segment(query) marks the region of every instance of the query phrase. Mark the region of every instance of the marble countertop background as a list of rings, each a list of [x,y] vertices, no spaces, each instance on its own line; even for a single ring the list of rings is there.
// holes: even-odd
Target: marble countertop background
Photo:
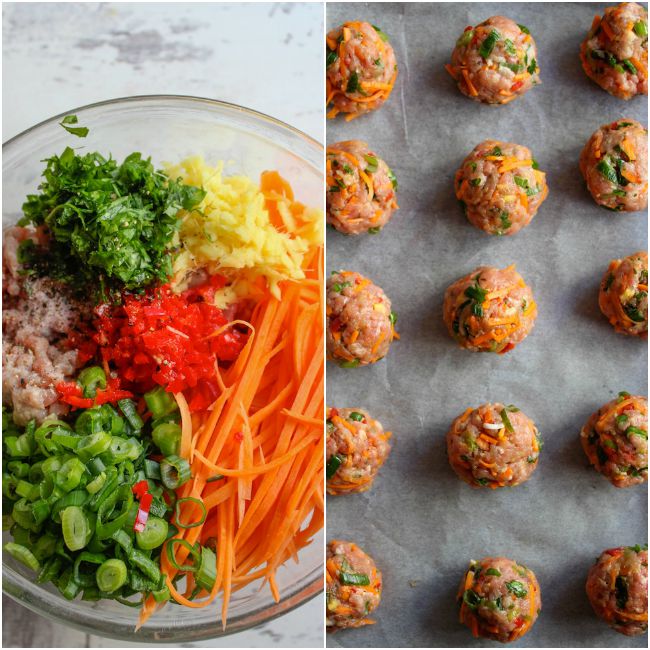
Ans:
[[[201,96],[236,103],[265,113],[301,129],[319,141],[324,142],[323,93],[323,8],[321,4],[277,3],[254,4],[180,3],[3,3],[3,106],[2,133],[4,141],[48,117],[88,103],[129,95],[177,94]],[[316,598],[292,612],[259,628],[217,640],[187,646],[192,647],[322,647],[322,598]],[[138,647],[79,632],[37,616],[3,596],[3,647]]]

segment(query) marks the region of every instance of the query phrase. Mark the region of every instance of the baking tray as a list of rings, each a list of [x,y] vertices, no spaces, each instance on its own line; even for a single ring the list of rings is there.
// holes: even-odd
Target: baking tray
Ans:
[[[587,571],[602,549],[647,542],[647,485],[618,490],[588,466],[579,441],[579,430],[591,413],[622,390],[647,395],[647,345],[639,339],[617,335],[597,308],[598,284],[610,260],[647,248],[647,213],[615,214],[596,206],[585,187],[577,165],[581,149],[596,127],[622,117],[632,117],[647,125],[647,99],[640,96],[628,102],[613,98],[588,79],[581,69],[578,51],[594,15],[608,5],[580,3],[327,3],[328,30],[347,20],[366,20],[383,28],[395,49],[400,73],[392,96],[379,111],[347,123],[341,118],[327,122],[327,143],[350,139],[366,140],[393,169],[399,181],[399,210],[386,228],[376,236],[346,237],[328,228],[327,268],[358,270],[384,288],[398,314],[401,340],[394,343],[386,359],[371,367],[347,369],[327,364],[328,405],[364,407],[394,433],[392,453],[369,493],[328,498],[327,538],[352,539],[373,556],[384,575],[384,590],[375,625],[328,635],[329,647],[491,647],[495,642],[473,639],[469,630],[458,623],[455,594],[469,559],[502,554],[532,567],[541,584],[543,608],[535,627],[514,645],[522,647],[646,647],[647,635],[629,639],[613,631],[593,614],[584,590]],[[486,236],[467,222],[453,194],[453,173],[476,144],[488,137],[527,145],[547,175],[550,195],[529,226],[513,237]],[[465,409],[491,400],[516,404],[536,422],[546,442],[536,471],[529,482],[511,489],[475,490],[458,480],[446,460],[445,434],[452,420]],[[540,310],[534,331],[517,349],[503,356],[472,353],[456,347],[441,320],[445,287],[480,265],[506,266],[513,263],[532,288]],[[463,97],[443,67],[462,29],[499,13],[527,26],[537,43],[542,84],[507,106],[485,106]]]

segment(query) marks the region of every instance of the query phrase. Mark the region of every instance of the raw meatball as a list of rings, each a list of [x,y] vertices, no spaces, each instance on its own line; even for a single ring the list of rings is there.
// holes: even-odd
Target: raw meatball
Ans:
[[[395,55],[386,35],[378,28],[366,22],[354,21],[345,24],[329,32],[326,38],[327,48],[326,75],[327,105],[332,104],[332,109],[327,113],[329,118],[335,117],[339,112],[346,113],[348,121],[360,115],[378,109],[390,96],[398,73]]]
[[[396,318],[391,309],[391,303],[381,288],[357,273],[348,271],[341,271],[331,275],[327,282],[327,356],[343,367],[353,367],[375,363],[383,358],[387,353],[394,336],[393,324]]]
[[[627,487],[646,482],[648,478],[648,443],[647,439],[648,423],[647,398],[639,396],[634,396],[622,391],[618,397],[603,406],[591,416],[581,431],[581,440],[583,448],[591,464],[616,487]]]
[[[463,348],[474,351],[505,353],[511,350],[527,336],[533,328],[537,313],[537,307],[530,289],[512,265],[502,270],[492,267],[480,267],[453,283],[445,293],[443,308],[443,318],[451,335]]]
[[[335,409],[330,407],[327,414],[327,491],[333,495],[354,492],[363,492],[369,489],[378,471],[390,453],[389,439],[391,432],[385,432],[381,423],[371,418],[366,411],[356,408]]]
[[[617,332],[637,336],[647,340],[648,328],[648,254],[644,251],[640,251],[620,260],[612,260],[601,282],[599,296],[600,309],[609,320]]]
[[[506,643],[522,637],[531,629],[541,610],[541,595],[539,585],[533,572],[526,567],[512,560],[502,557],[487,557],[478,562],[472,561],[460,584],[457,598],[460,609],[460,621],[472,630],[473,636],[486,638]]]
[[[583,68],[587,76],[612,95],[626,100],[638,94],[648,94],[647,64],[648,58],[647,50],[648,46],[647,15],[646,9],[635,3],[622,3],[616,6],[606,8],[602,17],[595,15],[591,28],[581,46],[580,53]]]
[[[590,192],[596,203],[611,210],[633,212],[647,209],[648,200],[648,153],[647,130],[638,122],[625,118],[599,128],[586,143],[580,158],[580,169]]]
[[[465,95],[477,101],[492,104],[505,104],[524,94],[535,85],[540,83],[536,45],[527,28],[501,16],[494,16],[475,27],[468,26],[457,41],[451,57],[451,64],[445,67],[457,83],[459,90]]]
[[[335,631],[341,628],[360,627],[373,622],[366,617],[380,604],[382,585],[382,577],[373,560],[354,543],[343,541],[331,541],[327,548],[326,575],[326,625],[328,631]]]
[[[447,434],[447,451],[450,464],[458,476],[473,487],[487,487],[494,488],[517,485],[529,479],[537,466],[540,450],[542,446],[540,435],[533,421],[513,405],[506,406],[500,403],[487,403],[475,409],[469,408],[460,416],[456,418]]]
[[[491,235],[512,235],[530,223],[548,193],[544,172],[540,171],[529,149],[520,145],[492,140],[486,140],[475,147],[463,162],[455,177],[455,190],[466,216],[472,225]]]
[[[590,569],[586,584],[587,596],[597,616],[605,621],[616,631],[627,636],[634,636],[642,634],[648,630],[648,552],[646,546],[620,547],[604,551]]]
[[[393,213],[398,207],[395,194],[398,182],[391,170],[382,159],[372,152],[365,142],[357,141],[345,141],[327,147],[327,221],[342,233],[354,235],[364,233],[377,234],[390,219]]]

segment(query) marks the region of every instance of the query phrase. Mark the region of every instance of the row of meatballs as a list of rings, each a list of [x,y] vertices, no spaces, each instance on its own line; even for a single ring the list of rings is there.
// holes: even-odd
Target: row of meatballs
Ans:
[[[513,266],[502,269],[484,266],[476,269],[450,285],[444,295],[443,318],[450,334],[462,348],[472,351],[505,353],[511,350],[532,332],[537,315],[537,306],[530,288]],[[397,315],[384,291],[370,280],[353,271],[339,271],[333,273],[327,280],[326,311],[327,322],[326,341],[328,358],[344,368],[351,368],[376,363],[385,357],[393,341],[399,337],[396,329]],[[648,254],[640,251],[624,258],[611,261],[601,281],[598,298],[600,308],[616,332],[646,340],[648,330]]]
[[[475,488],[487,487],[493,489],[516,486],[528,480],[537,467],[543,443],[538,429],[533,420],[515,406],[498,403],[487,403],[475,408],[469,408],[453,421],[446,435],[448,461],[455,473],[466,483]],[[581,444],[590,464],[616,487],[624,488],[648,482],[648,404],[646,398],[622,392],[591,415],[580,432]],[[391,432],[385,431],[381,423],[361,408],[329,408],[327,412],[326,457],[326,483],[328,493],[332,495],[365,492],[370,488],[380,469],[389,456]]]
[[[486,557],[479,561],[471,561],[460,582],[457,597],[460,622],[467,626],[475,636],[507,643],[520,638],[530,630],[539,616],[542,606],[540,586],[533,571],[525,565],[504,557]],[[647,545],[641,546],[612,548],[604,551],[589,570],[586,582],[586,593],[596,615],[621,634],[632,636],[643,634],[647,630],[648,568]],[[327,595],[327,630],[332,631],[343,628],[358,627],[374,622],[368,618],[380,603],[382,591],[382,575],[371,558],[356,543],[335,540],[328,543],[326,567]]]
[[[490,235],[513,235],[530,223],[548,194],[546,176],[527,147],[517,144],[492,140],[487,140],[477,145],[465,159],[455,175],[454,186],[455,194],[469,222],[477,228]],[[386,163],[365,142],[353,140],[336,143],[326,148],[327,222],[345,235],[377,234],[389,221],[397,208],[397,179]],[[615,212],[646,210],[648,202],[648,132],[640,123],[627,117],[602,126],[593,133],[584,147],[580,157],[580,169],[590,192],[597,204]]]
[[[457,40],[451,56],[451,63],[445,66],[461,93],[472,100],[493,105],[504,105],[520,97],[540,82],[540,68],[536,44],[528,28],[506,17],[493,16],[475,27],[467,26]],[[341,113],[349,120],[378,109],[385,103],[394,88],[398,73],[396,57],[387,35],[378,27],[362,21],[350,21],[330,31],[326,37],[326,106],[331,107],[327,114],[330,119]],[[603,17],[596,15],[579,52],[581,63],[587,76],[612,95],[626,100],[638,95],[648,95],[648,51],[647,9],[636,3],[622,3],[605,9]]]

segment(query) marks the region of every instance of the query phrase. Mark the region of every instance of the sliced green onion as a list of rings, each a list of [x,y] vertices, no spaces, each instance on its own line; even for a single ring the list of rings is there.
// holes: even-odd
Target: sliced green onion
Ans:
[[[172,394],[166,392],[162,386],[160,386],[144,395],[144,399],[150,412],[151,412],[154,420],[165,416],[178,410],[178,406]]]
[[[169,489],[175,490],[187,482],[191,477],[191,471],[188,461],[175,455],[170,455],[163,459],[160,466],[162,483]]]
[[[153,429],[152,434],[153,441],[160,450],[164,456],[168,456],[177,455],[180,448],[181,432],[181,428],[177,423],[170,422],[160,424]]]
[[[111,434],[102,431],[82,437],[75,450],[78,456],[83,460],[88,461],[92,458],[107,451],[111,445],[112,439]]]
[[[192,497],[186,497],[177,500],[175,507],[176,521],[176,525],[180,528],[186,529],[196,527],[201,525],[204,523],[207,516],[207,510],[202,500]],[[199,507],[202,512],[200,519],[193,523],[186,524],[181,521],[181,506],[185,503],[191,503]]]
[[[326,468],[326,477],[329,481],[329,479],[333,478],[341,464],[342,464],[343,460],[340,456],[335,454],[328,460]]]
[[[648,36],[647,23],[641,20],[635,23],[633,27],[634,31],[636,35],[641,37]]]
[[[370,584],[370,580],[368,575],[363,573],[348,572],[344,571],[339,571],[339,579],[341,584],[345,585],[354,586],[366,586]]]
[[[53,556],[42,567],[35,581],[40,584],[51,582],[55,582],[62,566],[63,560],[60,556]]]
[[[73,573],[74,579],[80,586],[87,587],[95,585],[95,575],[97,571],[97,567],[90,572],[87,571],[85,566],[86,564],[97,566],[101,565],[107,558],[101,553],[92,553],[85,551],[77,556],[73,566]]]
[[[97,512],[96,534],[98,539],[101,540],[109,538],[119,529],[123,527],[128,520],[131,506],[133,503],[133,495],[129,485],[122,485],[119,489],[108,496],[101,504]],[[118,509],[118,502],[120,505]]]
[[[54,480],[56,485],[66,492],[69,492],[78,487],[86,471],[86,468],[82,461],[75,457],[66,461],[57,472]]]
[[[3,550],[10,554],[15,559],[19,561],[29,568],[35,571],[40,569],[40,563],[31,551],[27,547],[10,541],[3,546]]]
[[[129,561],[144,573],[149,578],[156,583],[160,582],[161,573],[157,564],[141,551],[134,548],[128,555]]]
[[[505,408],[501,410],[500,415],[503,423],[505,427],[510,433],[514,433],[514,429],[507,414],[507,410]]]
[[[160,480],[161,478],[160,468],[160,464],[158,462],[148,459],[144,459],[144,474],[147,479]]]
[[[69,550],[74,551],[79,550],[85,546],[89,540],[90,535],[89,524],[88,520],[83,511],[79,506],[67,506],[61,513],[61,518],[63,537],[66,545]]]
[[[140,549],[149,550],[159,547],[164,543],[167,538],[168,530],[168,524],[166,520],[150,514],[147,520],[145,527],[143,531],[136,531],[135,535],[137,544]]]
[[[106,474],[107,473],[103,472],[97,476],[90,482],[86,486],[86,490],[91,494],[96,494],[104,485],[106,481]]]
[[[112,593],[124,585],[127,580],[127,568],[125,563],[119,559],[114,558],[104,561],[98,569],[95,576],[97,585],[101,592]]]
[[[62,573],[57,582],[57,586],[64,597],[68,600],[73,600],[81,590],[81,586],[74,580],[73,570],[71,566]]]
[[[216,578],[217,570],[215,553],[210,549],[203,545],[201,552],[201,562],[199,568],[195,574],[195,580],[197,585],[209,592],[213,588]]]
[[[152,591],[151,594],[156,602],[159,603],[169,601],[171,598],[171,593],[166,584],[162,589]]]
[[[122,412],[129,423],[136,431],[140,431],[145,424],[137,412],[135,403],[129,399],[122,399],[117,402]]]
[[[167,541],[166,549],[167,557],[170,563],[177,571],[186,572],[195,572],[200,565],[201,561],[200,546],[198,543],[193,547],[187,540],[178,538],[172,538]],[[187,550],[193,561],[193,564],[189,565],[179,565],[175,559],[174,550],[174,545],[178,545],[182,546]]]
[[[487,60],[494,48],[496,44],[501,37],[499,32],[493,29],[483,41],[479,49],[479,55],[485,60]]]
[[[93,398],[96,396],[97,388],[105,389],[107,385],[107,380],[104,370],[98,366],[94,366],[83,369],[77,377],[77,381],[81,386],[83,390],[83,396],[86,398]]]

